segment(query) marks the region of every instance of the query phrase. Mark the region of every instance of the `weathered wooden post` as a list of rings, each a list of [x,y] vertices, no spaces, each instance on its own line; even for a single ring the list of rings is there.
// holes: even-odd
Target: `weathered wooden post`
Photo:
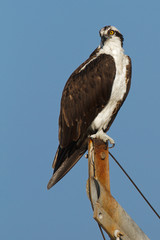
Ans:
[[[116,240],[114,239],[125,240],[150,240],[139,227],[126,212],[113,197],[111,194],[110,189],[109,163],[108,144],[104,143],[101,139],[91,139],[90,137],[88,144],[88,158],[89,178],[87,184],[87,193],[91,202],[92,207],[94,212],[94,218],[99,224],[107,233],[111,239]]]

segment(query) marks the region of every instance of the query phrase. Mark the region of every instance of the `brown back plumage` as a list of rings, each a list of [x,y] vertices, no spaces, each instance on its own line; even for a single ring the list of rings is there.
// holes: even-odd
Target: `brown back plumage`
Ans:
[[[91,54],[90,58],[88,59],[75,70],[68,80],[65,86],[62,94],[61,105],[59,120],[59,146],[53,162],[54,173],[48,184],[48,189],[50,188],[64,176],[75,164],[81,157],[87,149],[87,139],[88,135],[91,131],[90,126],[93,120],[109,101],[116,72],[116,69],[113,57],[109,55],[101,54],[97,58],[95,54]]]
[[[113,59],[110,55],[102,54],[93,60],[81,71],[80,70],[83,66],[79,67],[71,76],[68,80],[65,86],[63,91],[61,103],[61,107],[59,121],[59,141],[61,147],[65,147],[74,142],[78,141],[81,136],[85,133],[92,122],[97,115],[103,108],[107,103],[110,97],[113,83],[116,73],[115,64]]]

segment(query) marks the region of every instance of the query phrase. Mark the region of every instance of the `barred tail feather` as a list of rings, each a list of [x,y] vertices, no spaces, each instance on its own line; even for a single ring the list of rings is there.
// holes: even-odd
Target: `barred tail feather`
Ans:
[[[48,183],[47,188],[48,189],[49,189],[53,186],[66,175],[69,170],[74,166],[87,150],[87,145],[82,145],[81,147],[77,149],[76,146],[73,146],[69,148],[62,148],[59,146],[56,153],[53,163],[52,167],[54,168],[54,171],[52,176]]]

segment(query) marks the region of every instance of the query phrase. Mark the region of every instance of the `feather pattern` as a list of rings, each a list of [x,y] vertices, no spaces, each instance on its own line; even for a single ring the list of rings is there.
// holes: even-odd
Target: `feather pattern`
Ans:
[[[101,45],[90,55],[90,57],[75,70],[67,81],[62,94],[59,121],[59,144],[53,163],[54,172],[48,184],[47,188],[49,189],[61,179],[76,163],[80,159],[87,149],[88,136],[93,134],[101,130],[108,131],[109,128],[114,120],[130,89],[131,75],[131,61],[128,56],[124,55],[122,46],[123,44],[123,37],[115,27],[107,26],[100,30],[100,34],[102,41]],[[116,34],[112,37],[105,38],[111,28]]]

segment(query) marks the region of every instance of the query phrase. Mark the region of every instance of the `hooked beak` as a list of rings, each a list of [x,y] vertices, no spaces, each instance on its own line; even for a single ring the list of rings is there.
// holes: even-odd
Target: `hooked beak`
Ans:
[[[105,35],[101,36],[101,41],[104,46],[105,41],[109,38],[107,35],[103,36]]]

